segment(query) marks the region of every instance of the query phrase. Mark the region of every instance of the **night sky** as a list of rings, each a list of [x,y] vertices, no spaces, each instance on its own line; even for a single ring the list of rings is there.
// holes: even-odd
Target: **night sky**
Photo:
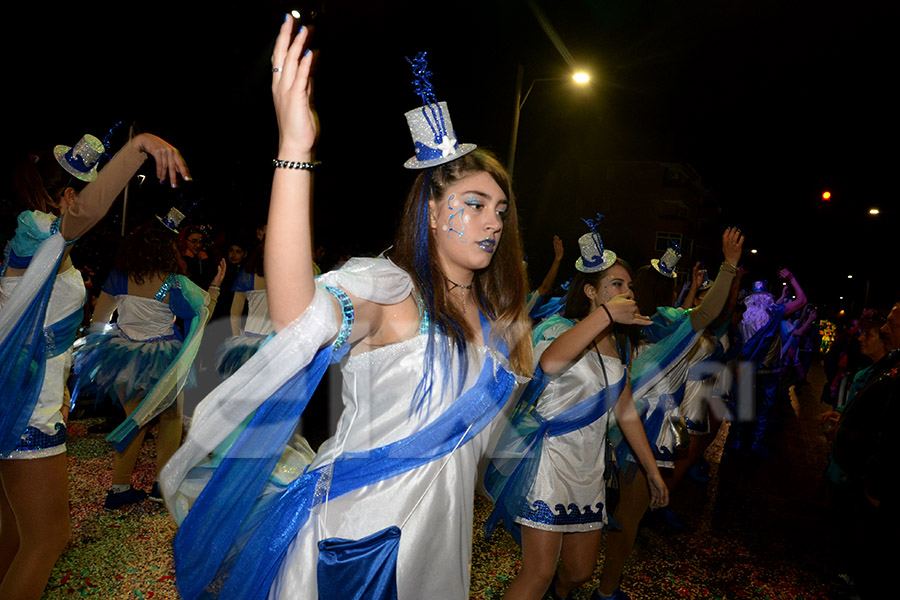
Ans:
[[[276,136],[269,92],[271,45],[286,8],[296,6],[316,9],[314,47],[320,50],[315,98],[322,125],[319,158],[326,163],[317,180],[316,225],[322,242],[376,253],[387,244],[412,175],[401,167],[413,150],[402,113],[418,105],[405,57],[426,49],[437,98],[447,100],[459,138],[492,148],[506,161],[512,120],[516,66],[522,64],[526,88],[533,79],[565,76],[569,66],[524,0],[461,0],[440,4],[402,1],[224,2],[165,1],[154,3],[29,4],[18,7],[2,24],[7,105],[5,165],[21,152],[75,142],[86,131],[101,137],[119,119],[165,138],[181,149],[196,178],[187,195],[203,199],[195,218],[240,224],[264,221]],[[895,3],[720,0],[544,0],[537,2],[575,62],[595,78],[589,90],[575,90],[565,82],[538,82],[522,111],[515,174],[529,255],[549,254],[549,232],[527,220],[529,202],[565,202],[564,198],[532,197],[548,157],[588,155],[601,159],[686,162],[714,189],[724,223],[741,226],[760,253],[751,259],[755,275],[771,277],[776,266],[790,266],[806,286],[812,302],[837,307],[842,294],[860,310],[868,279],[871,304],[893,301],[897,291],[893,238],[898,231],[895,173],[898,134],[895,27],[898,15]],[[164,212],[171,197],[146,194],[144,211]],[[819,196],[827,188],[834,196],[828,207]],[[882,210],[878,218],[867,215],[873,205]]]

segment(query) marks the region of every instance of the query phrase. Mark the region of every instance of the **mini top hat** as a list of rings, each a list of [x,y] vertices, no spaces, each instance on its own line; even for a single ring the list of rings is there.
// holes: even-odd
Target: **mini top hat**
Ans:
[[[711,288],[713,284],[713,282],[709,279],[707,274],[705,272],[703,281],[699,287],[699,291],[705,291]]]
[[[769,293],[768,286],[768,282],[765,280],[755,281],[752,288],[748,295],[752,294],[763,293]]]
[[[675,268],[681,256],[680,250],[675,240],[670,240],[669,246],[660,259],[651,259],[651,266],[661,274],[670,278],[676,278],[676,273]]]
[[[407,59],[413,67],[414,80],[413,84],[417,94],[422,100],[424,106],[406,112],[405,116],[414,143],[415,155],[404,163],[406,169],[422,169],[441,165],[456,159],[474,150],[478,146],[469,143],[459,144],[449,113],[446,102],[436,102],[429,79],[432,73],[427,70],[426,53],[421,51],[414,60]]]
[[[98,162],[105,152],[104,144],[97,138],[88,134],[81,138],[75,146],[71,147],[60,145],[55,146],[53,153],[61,167],[75,177],[86,182],[90,182],[96,179]]]
[[[581,236],[578,241],[581,255],[576,261],[576,269],[581,272],[592,273],[608,269],[616,262],[617,256],[613,251],[604,249],[602,239],[597,229],[603,216],[598,213],[596,220],[590,219],[582,219],[592,231]]]
[[[174,207],[172,207],[164,218],[157,215],[157,219],[167,228],[174,233],[178,234],[180,225],[180,224],[186,216],[181,211]]]

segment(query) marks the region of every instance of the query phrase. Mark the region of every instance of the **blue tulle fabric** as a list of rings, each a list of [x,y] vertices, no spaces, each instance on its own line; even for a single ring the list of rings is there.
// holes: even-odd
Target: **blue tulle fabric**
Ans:
[[[92,395],[96,403],[110,397],[121,404],[150,389],[174,361],[182,346],[182,341],[175,335],[150,341],[135,341],[127,339],[114,325],[103,330],[89,333],[76,353],[74,364],[75,384],[72,396],[73,403],[85,395]],[[189,388],[197,385],[192,376],[185,385]]]
[[[669,392],[661,394],[655,390],[656,386],[669,375],[672,367],[681,361],[703,334],[694,330],[689,317],[690,312],[669,307],[659,307],[657,312],[651,319],[655,323],[644,328],[644,337],[653,344],[644,351],[633,361],[631,376],[632,393],[638,414],[642,421],[648,438],[657,460],[672,461],[672,449],[657,447],[654,443],[665,424],[665,412],[675,406],[680,405],[684,394],[684,381]],[[621,466],[627,461],[637,462],[634,455],[618,424],[613,424],[609,431],[609,439],[615,450],[617,460]]]
[[[216,370],[219,376],[224,379],[230,376],[234,373],[256,353],[266,340],[268,336],[257,335],[245,333],[243,335],[235,336],[228,339],[216,350]]]
[[[0,343],[0,388],[6,401],[0,403],[0,454],[7,454],[13,450],[24,432],[39,397],[43,382],[46,364],[47,348],[44,327],[46,312],[58,268],[63,255],[62,236],[57,234],[52,243],[58,244],[58,250],[55,254],[55,268],[48,270],[48,276],[28,305],[23,315]]]
[[[533,308],[529,314],[530,319],[539,320],[555,314],[560,314],[565,310],[566,302],[566,296],[561,296],[559,297],[552,297],[537,305]]]
[[[614,404],[624,389],[626,381],[624,377],[586,399],[550,419],[544,419],[533,407],[550,379],[538,366],[532,379],[521,397],[512,417],[503,432],[484,477],[484,487],[494,503],[494,508],[484,524],[485,535],[489,537],[501,522],[521,546],[521,529],[515,518],[523,514],[527,508],[526,496],[533,484],[539,466],[543,439],[547,437],[561,436],[586,427],[605,415]]]
[[[319,598],[338,598],[342,600],[397,600],[398,594],[396,579],[397,559],[401,532],[398,527],[392,526],[359,540],[350,540],[335,538],[323,540],[318,543],[319,557],[317,568],[318,594]]]
[[[535,404],[549,382],[551,376],[545,375],[539,365],[522,395],[509,422],[502,433],[484,476],[483,486],[495,505],[484,526],[485,535],[490,536],[501,522],[521,545],[521,526],[515,522],[515,518],[523,514],[527,508],[526,496],[532,486],[539,466],[543,439],[566,434],[587,426],[606,414],[615,403],[625,386],[625,377],[550,419],[543,418],[535,408]],[[552,327],[562,324],[571,327],[573,322],[558,316],[551,316],[534,327],[532,337],[533,345],[545,338],[545,332]]]
[[[397,442],[370,450],[342,454],[333,463],[305,472],[286,486],[271,483],[270,475],[333,354],[330,346],[318,352],[309,365],[300,371],[258,409],[239,435],[232,437],[215,452],[224,456],[176,534],[174,545],[178,590],[184,599],[210,598],[250,600],[265,599],[291,541],[310,516],[310,510],[328,498],[334,498],[422,466],[445,455],[472,439],[498,414],[515,385],[515,377],[487,356],[476,384],[462,394],[452,406],[420,431]]]

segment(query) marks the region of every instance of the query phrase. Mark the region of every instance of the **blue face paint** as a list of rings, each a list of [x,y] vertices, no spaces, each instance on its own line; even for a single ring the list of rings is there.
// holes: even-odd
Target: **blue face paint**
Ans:
[[[464,205],[458,208],[454,208],[452,204],[456,197],[455,194],[450,194],[447,199],[447,205],[451,213],[447,220],[447,224],[443,229],[449,233],[456,233],[460,239],[464,236],[466,224],[463,219],[466,206]],[[457,222],[459,229],[455,229],[453,219],[458,216]]]

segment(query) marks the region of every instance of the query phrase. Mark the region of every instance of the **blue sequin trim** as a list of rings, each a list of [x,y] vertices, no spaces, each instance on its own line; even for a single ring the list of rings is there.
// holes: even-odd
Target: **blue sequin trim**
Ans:
[[[600,523],[603,519],[603,503],[596,503],[596,513],[589,504],[581,510],[573,503],[568,505],[568,512],[563,504],[555,505],[556,515],[545,502],[538,500],[533,503],[533,507],[528,507],[520,517],[529,521],[551,525],[574,525],[590,523]]]
[[[162,302],[168,294],[170,289],[177,286],[177,278],[174,273],[170,273],[158,291],[155,296],[155,300]]]
[[[347,295],[342,289],[331,286],[324,286],[326,290],[334,296],[339,301],[342,311],[342,325],[337,337],[332,348],[337,349],[344,345],[349,337],[355,320],[355,315],[352,303]]]
[[[27,427],[22,437],[12,452],[20,452],[42,450],[60,446],[66,443],[66,428],[64,423],[56,423],[56,434],[49,435],[32,426]]]

